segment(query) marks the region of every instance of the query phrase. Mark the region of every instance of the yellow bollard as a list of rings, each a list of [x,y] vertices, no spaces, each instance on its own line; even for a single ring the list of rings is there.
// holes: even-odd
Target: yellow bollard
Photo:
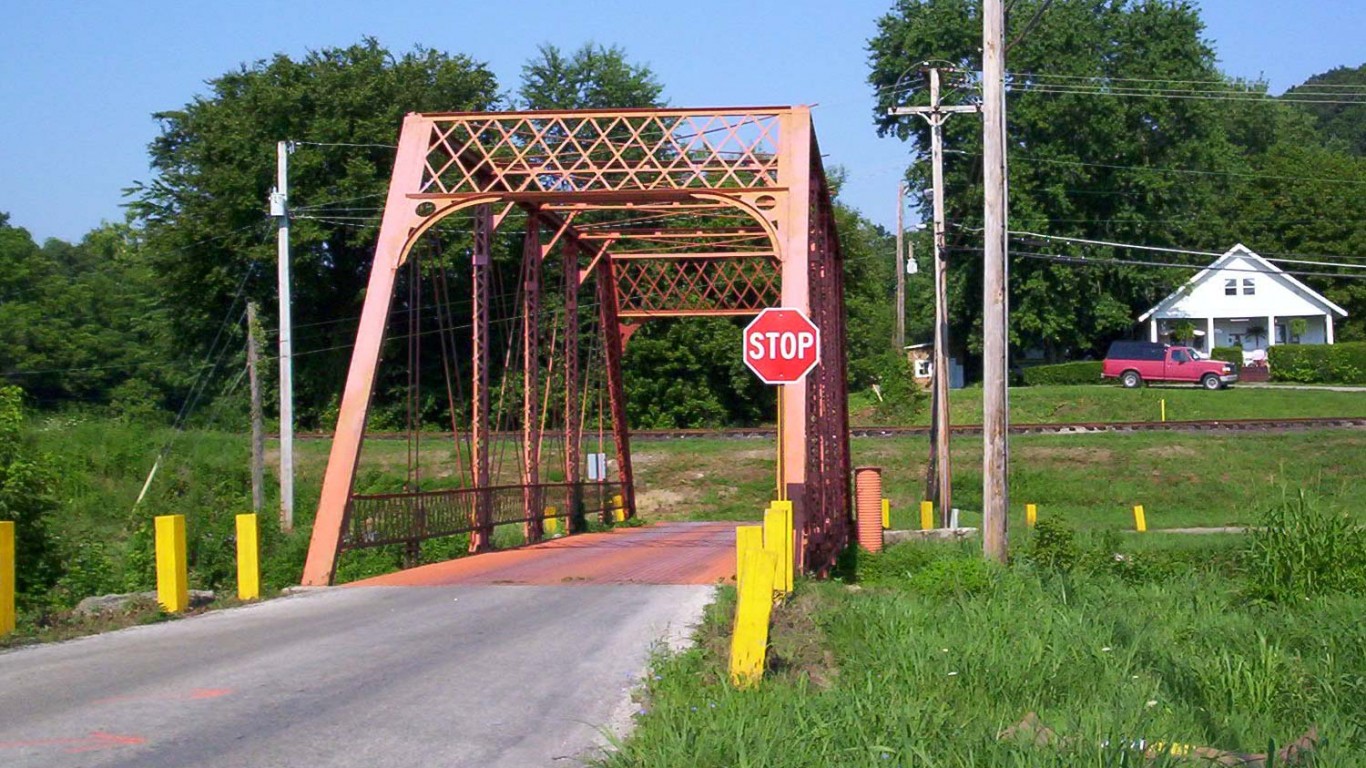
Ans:
[[[1037,519],[1037,506],[1031,503],[1026,505],[1026,523],[1027,527],[1032,528],[1036,525]]]
[[[158,601],[167,612],[176,613],[184,611],[188,606],[188,589],[185,530],[185,520],[183,515],[168,515],[155,517],[156,560]]]
[[[934,506],[932,501],[925,500],[920,503],[920,518],[922,530],[929,530],[934,528]]]
[[[550,535],[558,534],[559,528],[559,519],[556,515],[557,509],[553,506],[548,506],[545,510],[543,520],[543,534]]]
[[[1160,400],[1160,413],[1162,422],[1166,422],[1166,417],[1165,398]]]
[[[14,632],[16,625],[16,559],[15,522],[3,520],[0,524],[0,636]]]
[[[776,567],[776,556],[773,552],[761,549],[751,549],[743,553],[740,565],[739,586],[730,657],[730,678],[735,687],[750,687],[758,683],[763,673],[770,617],[773,603],[772,594],[775,586],[772,580]]]
[[[771,502],[770,508],[782,516],[782,527],[781,540],[786,542],[786,546],[780,548],[780,554],[782,561],[780,565],[781,581],[781,590],[785,593],[791,593],[794,587],[795,571],[795,543],[793,513],[793,503],[789,500]]]
[[[236,542],[238,577],[238,598],[242,600],[252,600],[260,598],[259,535],[258,523],[256,514],[238,514],[236,518]]]
[[[624,501],[622,495],[614,495],[611,499],[613,510],[613,520],[619,523],[625,521],[625,514]]]
[[[882,526],[884,530],[890,529],[890,500],[886,498],[882,498]]]
[[[763,525],[745,525],[736,527],[736,570],[737,590],[742,587],[741,581],[745,559],[749,551],[763,550]]]
[[[1143,505],[1135,505],[1133,509],[1136,531],[1141,532],[1146,532],[1147,530],[1145,511]]]

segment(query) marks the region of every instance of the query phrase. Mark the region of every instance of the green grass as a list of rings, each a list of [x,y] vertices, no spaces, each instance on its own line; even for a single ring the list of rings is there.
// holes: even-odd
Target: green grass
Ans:
[[[1323,739],[1316,765],[1366,765],[1366,625],[1358,621],[1366,602],[1361,593],[1327,593],[1279,604],[1248,598],[1257,571],[1248,569],[1240,537],[1125,539],[1116,560],[1112,542],[1082,536],[1071,566],[1045,567],[1024,557],[1009,568],[987,566],[972,546],[905,544],[877,556],[863,555],[844,576],[859,583],[806,583],[774,616],[768,673],[757,690],[735,691],[725,681],[731,595],[714,605],[692,651],[657,659],[633,732],[606,766],[1045,766],[1205,765],[1162,758],[1150,764],[1123,746],[1142,739],[1253,753],[1286,744],[1316,725]],[[997,738],[1031,711],[1059,735],[1050,746]]]
[[[1246,524],[1288,492],[1307,488],[1357,510],[1366,509],[1366,487],[1355,480],[1366,474],[1366,431],[1322,430],[1310,432],[1198,434],[1154,433],[1067,435],[1023,435],[1012,438],[1011,469],[1012,529],[1023,528],[1024,503],[1038,503],[1041,516],[1062,519],[1081,528],[1131,529],[1133,504],[1144,504],[1150,529]],[[634,444],[638,504],[648,519],[757,519],[774,488],[774,443],[767,440],[694,439]],[[882,466],[884,493],[892,502],[893,528],[917,528],[929,447],[926,438],[857,438],[852,441],[853,465]],[[981,509],[981,439],[963,436],[953,440],[954,505],[964,510]],[[979,517],[965,510],[960,523],[975,526]]]
[[[1015,387],[1010,390],[1010,410],[1012,423],[1063,423],[1160,421],[1160,400],[1166,400],[1167,420],[1186,420],[1366,416],[1366,392],[1237,387],[1211,392],[1188,386],[1146,387],[1130,391],[1113,385]],[[950,422],[956,424],[980,424],[982,420],[982,389],[975,387],[952,391],[950,395]],[[870,417],[870,392],[851,394],[851,419],[856,426],[875,424],[878,420]],[[928,425],[930,416],[927,398],[915,412],[899,422],[910,425]]]

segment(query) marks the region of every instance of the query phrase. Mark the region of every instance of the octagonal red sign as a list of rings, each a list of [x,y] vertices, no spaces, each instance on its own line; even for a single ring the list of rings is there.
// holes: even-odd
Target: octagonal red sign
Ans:
[[[820,330],[799,310],[788,308],[769,308],[762,311],[745,329],[743,335],[743,360],[766,384],[784,384],[799,381],[819,362]]]

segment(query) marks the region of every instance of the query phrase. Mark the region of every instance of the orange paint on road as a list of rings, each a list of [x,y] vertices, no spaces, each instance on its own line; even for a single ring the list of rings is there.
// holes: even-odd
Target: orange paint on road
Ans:
[[[91,702],[96,705],[137,702],[176,701],[201,700],[221,697],[233,693],[232,689],[222,688],[195,688],[185,692],[140,695],[118,696],[99,699]]]
[[[346,586],[428,586],[510,584],[533,585],[582,584],[710,584],[735,577],[735,522],[711,522],[707,523],[665,523],[645,527],[616,529],[611,532],[575,535],[517,549],[494,552],[424,566],[351,583]]]
[[[15,749],[53,747],[62,747],[64,752],[74,754],[128,746],[140,745],[146,743],[146,738],[135,736],[126,736],[96,731],[85,737],[59,738],[0,742],[0,749]]]

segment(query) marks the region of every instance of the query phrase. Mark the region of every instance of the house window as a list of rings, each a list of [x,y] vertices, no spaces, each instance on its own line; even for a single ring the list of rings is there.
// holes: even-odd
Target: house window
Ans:
[[[932,361],[927,359],[919,359],[914,361],[914,374],[915,378],[931,378],[933,369]]]
[[[1237,295],[1237,283],[1236,279],[1225,279],[1224,295],[1233,296]]]
[[[1244,278],[1242,282],[1243,284],[1243,295],[1255,295],[1255,283],[1253,278]]]

